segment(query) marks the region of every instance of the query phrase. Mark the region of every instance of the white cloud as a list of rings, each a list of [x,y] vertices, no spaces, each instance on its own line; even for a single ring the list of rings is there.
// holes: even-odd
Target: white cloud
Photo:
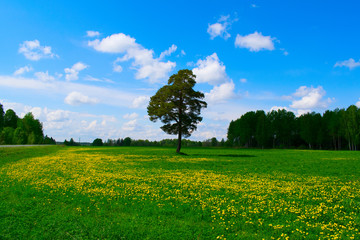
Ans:
[[[159,58],[160,60],[164,58],[165,56],[169,56],[174,52],[177,50],[177,46],[173,44],[170,48],[169,46],[169,49],[164,51],[164,52],[161,53]]]
[[[117,53],[124,54],[123,57],[117,59],[116,62],[133,60],[132,67],[138,72],[134,75],[136,79],[148,79],[152,83],[158,82],[168,77],[169,73],[176,65],[176,63],[168,61],[163,63],[159,57],[159,59],[153,58],[154,54],[153,50],[147,49],[135,42],[135,39],[129,36],[122,33],[117,33],[119,34],[114,34],[103,39],[101,41],[97,39],[92,41],[88,41],[88,45],[92,47],[96,50],[100,52],[111,53]],[[116,69],[120,71],[120,68]]]
[[[112,106],[128,107],[133,104],[133,99],[134,99],[140,96],[138,94],[127,91],[123,91],[112,88],[102,87],[90,85],[64,81],[58,81],[58,80],[47,82],[41,81],[37,79],[33,78],[28,78],[8,76],[0,76],[0,88],[5,90],[6,89],[12,91],[12,89],[25,89],[29,92],[33,91],[37,94],[43,93],[46,95],[51,94],[55,96],[61,96],[68,95],[68,93],[76,91],[77,92],[83,92],[94,97],[94,98],[99,99],[99,102]]]
[[[124,53],[130,48],[136,48],[138,44],[136,42],[135,44],[135,39],[129,36],[122,33],[117,33],[119,34],[114,34],[105,38],[104,37],[101,41],[98,39],[92,41],[88,41],[88,45],[92,47],[96,50],[101,52],[112,53]]]
[[[46,116],[46,120],[48,121],[55,122],[60,122],[68,120],[70,117],[70,111],[60,110],[57,110],[53,111],[47,112]]]
[[[153,63],[141,66],[135,76],[136,79],[144,79],[148,78],[150,82],[151,83],[155,83],[159,82],[160,79],[165,79],[168,77],[169,73],[176,65],[174,62],[164,62],[154,61]]]
[[[96,37],[100,35],[101,34],[97,31],[93,31],[89,30],[91,31],[86,31],[88,37]]]
[[[45,72],[38,72],[34,73],[35,77],[40,80],[45,82],[50,81],[54,81],[55,79],[56,78],[48,74],[48,71]]]
[[[111,80],[106,78],[101,79],[93,77],[89,75],[86,75],[83,79],[87,81],[98,82],[102,82],[113,83],[115,82]]]
[[[225,71],[225,67],[223,63],[221,62],[220,61],[216,53],[213,53],[213,54],[209,56],[204,60],[199,59],[196,63],[197,67],[193,69],[193,72],[196,76],[196,82],[199,83],[208,83],[212,85],[215,85],[223,83],[227,81],[228,77]]]
[[[137,119],[133,119],[135,120],[131,120],[123,124],[122,129],[126,131],[133,131],[137,125]]]
[[[132,105],[133,108],[141,108],[146,107],[150,99],[150,97],[146,96],[141,96],[137,97],[133,100]]]
[[[95,104],[99,102],[99,100],[95,98],[91,98],[79,92],[74,91],[67,95],[67,96],[64,101],[66,104],[73,105],[90,104]]]
[[[270,110],[269,112],[273,111],[284,110],[288,111],[290,110],[286,107],[278,106],[273,106]]]
[[[43,58],[52,58],[58,55],[52,53],[51,48],[50,46],[41,46],[39,41],[38,40],[34,40],[32,41],[24,41],[21,45],[20,43],[19,53],[22,53],[28,59],[33,61],[37,61]]]
[[[358,103],[357,101],[355,105],[359,108],[360,108],[360,97]]]
[[[350,60],[339,61],[333,66],[336,67],[347,67],[351,70],[355,68],[360,66],[360,59],[357,63],[353,58],[348,59]]]
[[[225,40],[226,39],[230,37],[230,34],[228,33],[224,33],[226,32],[226,28],[224,24],[219,23],[215,23],[210,25],[208,25],[208,27],[207,31],[210,35],[210,38],[213,39],[218,36],[222,36]]]
[[[74,112],[61,109],[53,110],[45,108],[35,107],[24,105],[20,103],[14,103],[1,100],[5,110],[12,108],[19,116],[23,117],[26,113],[30,111],[39,116],[39,120],[43,123],[44,129],[44,134],[53,137],[58,141],[62,141],[72,138],[77,142],[80,137],[82,142],[85,141],[92,142],[95,138],[112,139],[124,138],[128,136],[134,139],[142,139],[159,140],[168,137],[161,130],[157,124],[146,125],[150,121],[147,119],[141,119],[134,121],[123,122],[110,115],[95,115],[86,113]]]
[[[309,113],[312,111],[309,109],[298,109],[296,115],[298,117],[305,114]]]
[[[230,81],[214,87],[209,93],[205,93],[205,101],[212,103],[221,103],[228,99],[229,99],[235,96],[234,92],[235,86],[233,82],[231,81]]]
[[[226,15],[228,16],[221,16],[217,23],[212,24],[210,25],[209,23],[207,31],[210,36],[210,39],[213,39],[218,36],[224,38],[225,40],[229,38],[231,36],[227,31],[230,26],[232,23],[233,22],[229,21],[230,15]],[[236,21],[235,19],[234,21]]]
[[[40,117],[42,114],[42,109],[39,107],[34,107],[32,108],[27,112],[31,112],[33,115],[35,119],[41,118]]]
[[[79,72],[89,67],[85,64],[81,62],[77,62],[70,68],[65,68],[64,70],[66,74],[65,77],[67,81],[78,80],[78,76]]]
[[[138,114],[134,112],[134,113],[129,114],[129,113],[126,114],[122,117],[125,119],[136,119],[139,115]]]
[[[185,56],[186,54],[187,53],[183,50],[181,50],[181,55]]]
[[[247,81],[247,79],[245,78],[241,78],[240,81],[242,83],[246,83]]]
[[[119,64],[117,63],[121,61],[121,58],[117,58],[113,63],[113,71],[116,72],[122,72],[123,69],[121,65],[117,65]]]
[[[254,33],[244,36],[242,36],[238,34],[237,35],[235,42],[235,46],[241,48],[247,48],[251,51],[253,51],[257,52],[263,50],[270,50],[270,51],[275,49],[274,46],[273,40],[276,40],[270,36],[263,36],[262,33],[258,33],[256,30]]]
[[[92,120],[94,121],[90,122],[88,126],[84,128],[84,130],[89,131],[90,130],[94,130],[96,128],[97,124],[97,120]]]
[[[23,67],[22,67],[16,70],[13,74],[15,76],[21,75],[27,72],[29,72],[33,70],[34,69],[30,66],[25,66]]]
[[[317,88],[304,86],[301,86],[301,87],[297,89],[295,93],[292,95],[296,98],[300,98],[301,99],[296,99],[292,101],[291,108],[300,109],[304,109],[321,108],[325,108],[329,105],[328,104],[332,102],[330,98],[326,99],[328,100],[323,100],[323,98],[326,94],[326,92],[323,88],[322,86],[318,86]]]

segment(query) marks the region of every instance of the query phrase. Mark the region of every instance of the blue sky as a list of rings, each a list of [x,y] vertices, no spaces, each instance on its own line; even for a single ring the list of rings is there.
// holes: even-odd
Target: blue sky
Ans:
[[[358,1],[188,1],[13,1],[0,2],[0,101],[6,109],[12,108],[21,116],[30,111],[43,122],[44,132],[59,141],[71,138],[91,141],[97,137],[104,139],[131,138],[156,140],[176,137],[167,135],[160,130],[161,123],[151,123],[145,110],[150,96],[166,83],[169,76],[184,68],[192,69],[197,76],[196,89],[205,93],[208,108],[202,112],[203,120],[190,139],[201,140],[213,137],[226,138],[228,123],[248,111],[261,109],[267,111],[284,108],[298,115],[310,111],[322,112],[328,109],[345,108],[352,104],[360,105],[360,57],[358,15],[360,5]]]

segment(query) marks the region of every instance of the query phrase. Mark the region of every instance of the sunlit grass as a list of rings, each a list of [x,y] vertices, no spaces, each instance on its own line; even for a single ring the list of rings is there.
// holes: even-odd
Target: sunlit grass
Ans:
[[[30,155],[38,150],[22,150],[25,157],[16,161],[12,157],[17,153],[4,149],[0,149],[0,156],[5,163],[0,165],[0,237],[12,239],[21,238],[93,239],[97,238],[122,239],[269,239],[359,239],[360,219],[360,167],[359,153],[353,152],[274,150],[203,149],[183,149],[189,155],[175,155],[174,149],[158,148],[53,148],[45,154]]]

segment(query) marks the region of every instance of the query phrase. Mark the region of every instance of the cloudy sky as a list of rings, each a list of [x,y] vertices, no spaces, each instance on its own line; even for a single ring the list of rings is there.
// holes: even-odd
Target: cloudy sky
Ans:
[[[164,134],[159,128],[160,123],[153,123],[148,119],[146,108],[150,97],[167,82],[168,77],[181,69],[191,69],[197,77],[196,89],[205,93],[208,108],[203,111],[203,121],[190,139],[201,140],[213,137],[226,138],[228,123],[248,111],[261,109],[267,111],[284,108],[298,115],[310,111],[322,112],[328,109],[345,108],[352,104],[360,105],[360,46],[359,15],[360,3],[356,1],[270,1],[260,0],[214,1],[208,0],[194,1],[30,1],[5,0],[0,2],[0,100],[5,109],[13,109],[21,116],[30,111],[43,122],[44,132],[59,141],[71,138],[91,141],[97,137],[104,139],[112,138],[159,139],[176,137]]]

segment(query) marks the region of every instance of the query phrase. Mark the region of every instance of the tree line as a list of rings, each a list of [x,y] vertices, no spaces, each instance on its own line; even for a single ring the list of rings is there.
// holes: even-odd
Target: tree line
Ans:
[[[123,138],[115,139],[109,139],[103,142],[101,138],[96,138],[91,145],[94,146],[143,146],[164,147],[174,147],[178,146],[178,139],[165,139],[158,141],[154,141],[138,139],[132,139],[129,137]],[[220,142],[215,137],[202,141],[194,141],[186,139],[181,139],[181,145],[187,147],[225,147],[226,143],[223,138]],[[76,146],[75,142],[70,140],[70,142],[65,140],[67,144],[64,142],[65,145],[72,146]],[[72,144],[69,143],[72,142]]]
[[[0,104],[0,144],[56,144],[55,140],[47,136],[44,136],[42,123],[37,119],[36,120],[31,112],[27,113],[23,118],[18,117],[13,109],[8,109],[5,113],[2,104]]]
[[[283,109],[266,113],[262,110],[247,112],[239,118],[230,122],[227,135],[228,141],[228,145],[240,147],[269,148],[297,148],[324,149],[343,150],[341,149],[357,150],[360,143],[360,109],[353,104],[346,109],[327,110],[322,114],[313,112],[304,114],[297,118],[293,112]]]

